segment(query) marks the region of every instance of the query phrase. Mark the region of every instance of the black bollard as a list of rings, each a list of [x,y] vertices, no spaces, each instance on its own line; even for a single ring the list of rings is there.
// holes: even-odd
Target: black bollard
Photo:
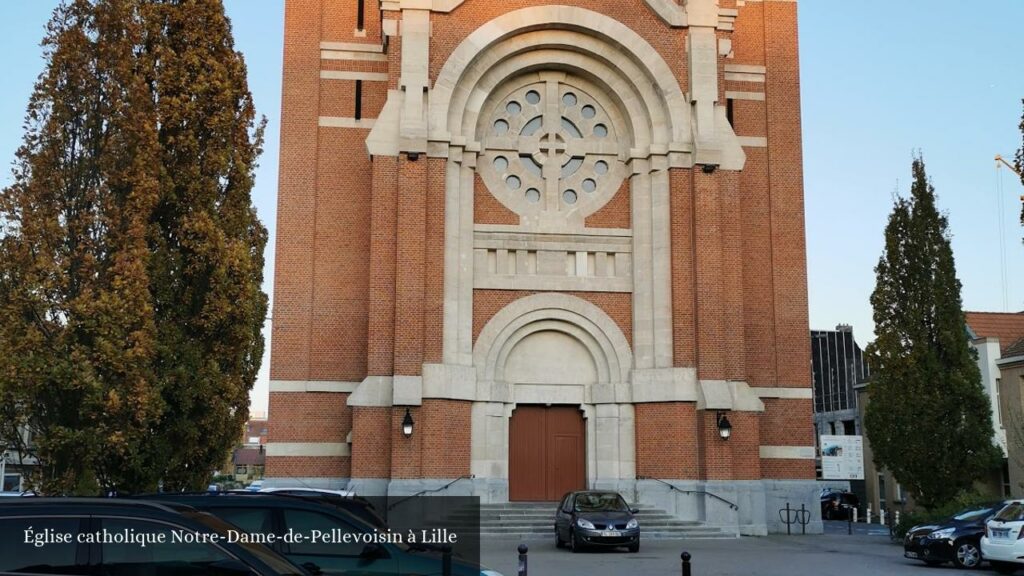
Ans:
[[[806,526],[809,521],[809,514],[806,510],[804,504],[801,504],[800,515],[802,530],[802,535],[806,535]]]
[[[528,576],[528,559],[527,561],[528,546],[525,544],[520,544],[517,549],[519,553],[518,576]]]
[[[848,530],[848,535],[852,535],[853,513],[852,508],[847,508]]]
[[[691,576],[691,563],[690,565],[691,556],[688,552],[684,551],[681,555],[682,576]]]
[[[442,548],[443,555],[442,558],[442,576],[452,576],[452,546],[446,543]]]

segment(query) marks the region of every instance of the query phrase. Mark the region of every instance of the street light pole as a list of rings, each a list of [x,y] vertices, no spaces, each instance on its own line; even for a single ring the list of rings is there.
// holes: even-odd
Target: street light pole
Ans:
[[[8,453],[5,449],[0,456],[0,491],[3,491],[5,483],[6,459],[7,461]]]

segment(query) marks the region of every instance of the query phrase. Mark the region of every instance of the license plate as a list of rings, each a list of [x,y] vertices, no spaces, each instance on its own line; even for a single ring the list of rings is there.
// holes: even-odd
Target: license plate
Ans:
[[[617,537],[621,534],[617,531],[603,531],[600,536],[607,537]]]
[[[918,553],[917,552],[909,551],[905,551],[905,557],[915,559],[919,557]]]

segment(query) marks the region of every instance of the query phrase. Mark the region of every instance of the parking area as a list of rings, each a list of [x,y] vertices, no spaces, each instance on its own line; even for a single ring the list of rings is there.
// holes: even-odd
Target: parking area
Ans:
[[[553,540],[524,541],[529,547],[529,575],[534,576],[560,576],[568,574],[585,574],[589,576],[613,576],[651,574],[667,576],[680,574],[680,554],[684,549],[692,554],[692,575],[697,576],[787,576],[802,575],[829,576],[861,576],[865,574],[906,575],[925,576],[947,573],[952,576],[961,572],[950,566],[946,569],[928,567],[921,563],[904,559],[902,546],[890,542],[887,536],[864,534],[837,534],[831,530],[827,534],[812,536],[790,536],[748,537],[732,540],[679,540],[643,541],[639,554],[631,554],[623,550],[586,552],[577,554],[555,548]],[[496,541],[483,542],[482,557],[483,563],[507,576],[517,575],[517,542],[512,540]]]

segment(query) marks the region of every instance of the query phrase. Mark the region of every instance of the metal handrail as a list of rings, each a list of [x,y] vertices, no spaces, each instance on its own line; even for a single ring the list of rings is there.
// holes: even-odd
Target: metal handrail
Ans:
[[[430,489],[426,489],[401,499],[386,507],[388,511],[396,507],[400,504],[406,501],[426,494],[438,492],[445,490],[452,485],[462,480],[475,479],[475,475],[470,475],[466,476],[462,476],[453,480],[440,488]]]
[[[635,477],[638,480],[652,480],[670,487],[672,490],[687,494],[702,494],[709,496],[726,504],[733,510],[739,511],[738,505],[721,497],[716,494],[703,490],[698,490],[684,489],[676,486],[664,480],[652,477],[639,475]]]

